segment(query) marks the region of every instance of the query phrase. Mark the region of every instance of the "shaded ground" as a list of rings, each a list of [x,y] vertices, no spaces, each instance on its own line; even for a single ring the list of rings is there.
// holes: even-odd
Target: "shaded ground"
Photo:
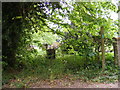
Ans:
[[[51,79],[53,78],[46,80],[46,79],[44,80],[36,76],[30,76],[24,77],[20,78],[22,77],[17,77],[17,76],[13,78],[12,78],[7,82],[9,83],[5,83],[3,86],[3,88],[119,88],[118,85],[118,79],[116,80],[115,78],[113,81],[115,80],[115,83],[104,83],[92,82],[92,80],[89,80],[83,79],[73,75],[63,75],[65,76],[58,78],[60,79],[53,79],[55,78]],[[110,81],[110,78],[107,80]],[[120,84],[119,85],[120,87]]]
[[[102,83],[98,83],[88,82],[84,82],[80,80],[73,80],[63,79],[65,80],[60,79],[62,80],[58,80],[48,81],[50,80],[43,81],[39,81],[35,83],[30,85],[31,88],[118,88],[118,83],[117,82],[115,83],[106,84]]]
[[[118,82],[114,83],[108,83],[110,84],[105,83],[101,83],[91,82],[84,82],[81,80],[72,80],[64,78],[64,79],[50,80],[38,80],[34,82],[32,82],[26,83],[25,87],[30,88],[120,88],[118,86]],[[11,88],[11,86],[7,84],[2,87],[4,88]],[[12,88],[14,88],[13,86]]]

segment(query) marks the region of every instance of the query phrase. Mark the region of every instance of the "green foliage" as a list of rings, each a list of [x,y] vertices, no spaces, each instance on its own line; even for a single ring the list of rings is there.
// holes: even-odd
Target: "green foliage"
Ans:
[[[3,39],[2,37],[3,43],[1,44],[5,45],[3,47],[3,61],[7,63],[9,67],[14,67],[14,66],[16,63],[16,53],[17,55],[20,49],[22,53],[23,47],[27,46],[28,40],[30,39],[29,36],[28,29],[30,29],[29,25],[28,27],[29,22],[25,20],[25,17],[23,16],[21,16],[23,12],[22,13],[22,8],[18,8],[21,7],[24,5],[25,5],[27,9],[28,6],[26,5],[30,5],[33,3],[27,3],[29,4],[25,3],[3,3],[3,33],[2,31]],[[9,8],[12,6],[14,6],[14,8]],[[22,15],[26,15],[25,13]],[[8,12],[11,11],[13,12]],[[4,66],[3,68],[5,68]],[[27,11],[26,12],[27,14]]]
[[[8,62],[8,67],[15,67],[13,66],[21,62],[21,58],[22,58],[22,62],[24,62],[24,58],[25,60],[27,56],[29,60],[28,51],[27,53],[24,51],[31,42],[33,32],[34,33],[39,31],[37,30],[43,30],[44,33],[44,27],[47,27],[44,25],[48,25],[45,23],[48,22],[44,19],[47,19],[49,16],[45,11],[43,8],[51,8],[49,9],[53,10],[51,13],[53,13],[54,10],[55,8],[59,8],[60,10],[61,6],[60,7],[59,2],[54,3],[47,3],[41,2],[37,3],[31,2],[32,3],[23,2],[9,3],[11,2],[7,3],[3,3],[3,21],[2,26],[3,24],[3,33],[2,31],[3,39],[2,37],[3,45],[3,62],[4,60],[7,64]],[[11,6],[14,6],[14,8],[11,8]],[[20,59],[18,58],[19,56],[20,58]],[[52,8],[49,7],[51,6]],[[29,52],[32,53],[34,52]],[[45,30],[46,32],[46,29]]]
[[[62,39],[58,36],[60,35],[54,34],[51,32],[40,32],[42,33],[39,32],[37,33],[35,33],[31,36],[33,37],[32,44],[38,46],[40,48],[42,48],[43,44],[50,44],[50,45],[55,42],[56,42],[57,39],[61,40],[59,39]]]
[[[118,28],[118,22],[113,22],[109,17],[109,11],[116,11],[115,6],[109,2],[103,2],[93,3],[87,2],[65,3],[70,7],[64,7],[64,2],[58,3],[60,2],[56,2],[44,3],[45,2],[36,3],[32,3],[3,3],[3,36],[2,41],[3,39],[3,59],[2,63],[4,68],[8,67],[7,69],[9,70],[9,67],[14,67],[17,70],[21,69],[21,73],[14,75],[10,74],[6,71],[3,77],[3,84],[9,83],[10,79],[15,79],[16,81],[11,83],[11,87],[28,87],[26,83],[28,84],[32,79],[33,81],[41,79],[51,79],[49,80],[57,79],[61,77],[66,74],[71,74],[77,76],[81,79],[85,81],[89,80],[93,81],[102,82],[107,81],[111,82],[112,81],[117,80],[117,76],[118,72],[117,69],[118,67],[113,65],[113,54],[106,54],[106,70],[103,72],[101,72],[101,62],[94,58],[99,54],[99,45],[101,44],[100,39],[101,41],[100,32],[100,27],[103,26],[105,31],[104,37],[111,41],[111,42],[107,41],[106,47],[110,46],[112,42],[112,38],[113,38],[115,33]],[[44,52],[41,48],[44,43],[52,44],[56,39],[61,39],[62,41],[60,49],[61,51],[60,55],[54,60],[50,60],[45,58],[45,49]],[[28,50],[29,45],[35,45],[39,47],[37,50],[33,49],[32,50]],[[31,78],[35,77],[38,79]],[[12,8],[10,7],[15,6]]]
[[[51,33],[57,34],[57,36],[62,36],[63,40],[63,43],[66,43],[67,45],[72,47],[72,51],[77,50],[79,54],[79,55],[83,55],[87,59],[91,59],[95,54],[93,50],[95,47],[95,45],[93,45],[94,40],[93,40],[92,36],[97,35],[99,36],[99,27],[103,24],[106,32],[104,37],[112,39],[111,38],[113,37],[114,33],[117,29],[117,27],[112,23],[114,23],[109,17],[108,19],[106,14],[110,12],[106,9],[115,10],[115,5],[108,3],[102,2],[104,3],[91,3],[85,2],[63,3],[65,2],[47,3],[42,2],[38,3],[4,3],[3,6],[3,32],[3,42],[4,46],[3,55],[3,60],[8,63],[8,65],[16,65],[14,64],[9,64],[11,63],[16,63],[17,57],[22,56],[23,59],[27,57],[30,57],[24,51],[27,46],[32,43],[37,43],[41,48],[42,44],[42,43],[46,42],[51,44],[54,40],[57,37],[53,35],[53,38]],[[11,10],[9,10],[9,7],[13,6],[14,4],[16,8],[11,8]],[[64,4],[70,7],[64,7],[60,5]],[[38,37],[38,35],[31,35],[35,33],[40,33]],[[10,11],[14,11],[11,13],[7,13]],[[101,17],[104,15],[105,13],[105,17]],[[7,25],[11,25],[9,26],[7,28]],[[43,40],[43,36],[44,38],[46,40]],[[107,31],[108,32],[110,33],[108,35]],[[22,8],[17,8],[20,7]],[[102,10],[104,9],[105,11]],[[66,20],[67,22],[64,21]]]
[[[104,72],[102,72],[100,76],[93,79],[92,81],[98,82],[102,82],[111,83],[116,82],[118,79],[118,67],[110,66],[108,66]]]
[[[99,82],[105,82],[107,83],[116,82],[118,78],[118,67],[112,64],[112,62],[113,63],[111,59],[107,59],[107,63],[109,61],[111,64],[107,64],[106,70],[103,72],[101,69],[101,63],[98,63],[98,61],[90,60],[89,60],[86,62],[83,57],[76,55],[78,56],[68,55],[63,56],[65,57],[60,57],[54,60],[50,60],[45,58],[42,56],[36,56],[38,57],[34,58],[33,63],[32,63],[25,68],[19,73],[17,74],[12,72],[11,74],[7,72],[3,72],[3,86],[4,84],[8,84],[12,85],[9,87],[20,87],[18,88],[25,87],[29,87],[29,83],[35,83],[36,81],[48,79],[49,80],[59,79],[63,77],[67,74],[67,75],[71,75],[76,79],[80,79],[86,82],[86,81]],[[107,58],[111,57],[109,56],[111,55],[107,55]],[[28,63],[30,62],[25,62]],[[12,80],[14,81],[11,81]]]

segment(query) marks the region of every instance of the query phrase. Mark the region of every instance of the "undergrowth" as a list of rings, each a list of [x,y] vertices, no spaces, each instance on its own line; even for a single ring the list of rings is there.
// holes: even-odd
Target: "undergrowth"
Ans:
[[[18,87],[16,88],[24,87],[28,88],[30,83],[35,83],[37,81],[42,80],[40,79],[44,80],[48,79],[49,80],[59,79],[63,77],[65,76],[63,75],[71,75],[76,79],[80,79],[86,82],[86,81],[99,82],[113,83],[117,81],[118,79],[118,66],[115,66],[114,63],[112,55],[108,55],[110,54],[106,55],[106,68],[104,72],[102,71],[101,66],[101,62],[99,62],[96,60],[88,60],[87,62],[83,60],[83,58],[79,56],[69,55],[55,59],[56,60],[45,59],[44,57],[40,56],[36,57],[33,61],[31,65],[30,64],[21,71],[17,73],[8,73],[8,69],[7,71],[3,71],[3,79],[2,83],[3,85],[7,84],[11,87]]]

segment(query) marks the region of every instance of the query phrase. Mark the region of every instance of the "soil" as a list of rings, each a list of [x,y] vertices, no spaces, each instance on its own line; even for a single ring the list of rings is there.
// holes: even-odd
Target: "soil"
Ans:
[[[117,80],[115,83],[100,83],[96,82],[84,81],[80,79],[77,79],[69,77],[65,76],[67,77],[60,78],[62,79],[47,80],[42,80],[37,78],[33,78],[33,81],[29,80],[31,81],[27,80],[29,81],[23,85],[23,88],[119,88],[120,86],[120,82],[119,84]],[[14,81],[14,83],[18,81],[17,80],[13,80],[13,79],[8,83],[10,84],[7,84],[3,85],[3,88],[14,88],[16,87],[10,85],[13,83]],[[20,80],[19,83],[22,83]]]
[[[35,83],[30,85],[30,88],[120,88],[118,86],[118,82],[114,83],[108,83],[110,84],[104,83],[98,83],[88,82],[84,82],[80,80],[73,80],[63,79],[65,80],[60,79],[62,80],[51,80],[53,81],[45,80],[39,81]]]

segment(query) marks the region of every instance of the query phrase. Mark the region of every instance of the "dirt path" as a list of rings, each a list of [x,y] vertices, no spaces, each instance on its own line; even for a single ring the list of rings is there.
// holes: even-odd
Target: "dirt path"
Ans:
[[[65,79],[63,80],[58,80],[48,81],[50,80],[43,81],[39,81],[35,83],[30,85],[31,88],[118,88],[118,83],[117,82],[115,83],[106,84],[100,83],[84,82],[83,82],[79,80],[69,80]]]
[[[28,80],[28,82],[24,83],[25,84],[21,87],[32,88],[120,88],[120,83],[119,86],[117,80],[116,83],[108,83],[110,84],[104,83],[92,82],[88,81],[86,82],[80,79],[73,78],[69,77],[64,77],[60,79],[50,80],[42,80],[38,78],[34,78],[33,80]],[[19,79],[19,82],[16,80],[11,80],[9,84],[7,84],[3,85],[3,88],[14,88],[17,86],[12,86],[14,82],[15,85],[16,83],[20,85],[23,84]]]

